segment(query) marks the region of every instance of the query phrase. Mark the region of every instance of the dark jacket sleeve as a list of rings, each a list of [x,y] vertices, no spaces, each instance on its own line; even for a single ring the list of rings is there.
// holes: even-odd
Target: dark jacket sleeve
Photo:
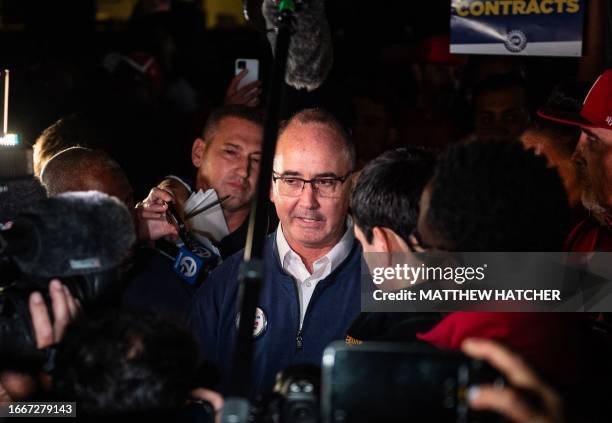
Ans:
[[[205,360],[211,360],[216,362],[217,334],[217,328],[219,317],[219,311],[214,296],[213,281],[211,275],[201,288],[197,292],[192,303],[187,319],[188,325],[194,338],[198,343],[201,358]]]
[[[219,365],[224,355],[221,349],[221,344],[225,342],[219,336],[219,327],[222,320],[234,312],[230,308],[234,307],[232,294],[237,287],[237,271],[240,261],[233,255],[212,272],[195,294],[187,318],[188,325],[194,338],[199,344],[201,358],[205,360],[211,360]]]

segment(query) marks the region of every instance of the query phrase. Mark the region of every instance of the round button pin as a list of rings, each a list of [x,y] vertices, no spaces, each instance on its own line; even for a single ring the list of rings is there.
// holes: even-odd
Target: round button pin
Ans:
[[[266,315],[263,310],[258,306],[256,309],[254,325],[253,330],[253,337],[256,338],[260,337],[265,331],[267,327],[267,319]],[[238,331],[238,327],[239,329],[240,312],[238,312],[235,319],[235,326]]]

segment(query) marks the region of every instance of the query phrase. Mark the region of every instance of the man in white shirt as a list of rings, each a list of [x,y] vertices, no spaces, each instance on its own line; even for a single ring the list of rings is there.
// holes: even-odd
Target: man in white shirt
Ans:
[[[300,326],[303,322],[306,309],[318,282],[330,275],[332,271],[340,265],[349,254],[355,240],[352,229],[352,220],[349,216],[347,219],[347,229],[338,243],[325,255],[314,262],[313,265],[312,273],[307,269],[300,256],[291,249],[283,233],[282,227],[280,223],[276,234],[276,242],[279,256],[283,270],[288,273],[295,279],[300,301]]]
[[[281,128],[273,168],[273,184],[270,195],[280,221],[279,227],[273,236],[268,237],[264,254],[265,276],[256,317],[252,396],[272,389],[276,373],[290,365],[304,362],[319,365],[324,348],[334,339],[343,339],[349,326],[360,310],[360,276],[361,250],[353,235],[352,223],[347,218],[350,196],[350,178],[355,162],[354,148],[346,132],[330,114],[316,109],[307,109],[295,115]],[[222,370],[222,385],[229,375],[236,333],[238,273],[242,255],[238,253],[228,259],[212,273],[197,293],[190,315],[190,322],[195,337],[200,341],[203,357],[214,361]]]

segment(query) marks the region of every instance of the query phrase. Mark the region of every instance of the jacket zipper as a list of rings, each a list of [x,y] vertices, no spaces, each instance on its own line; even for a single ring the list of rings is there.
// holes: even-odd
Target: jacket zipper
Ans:
[[[297,319],[297,323],[298,331],[296,335],[296,350],[298,351],[302,350],[304,346],[302,324],[300,321],[301,319],[301,304],[296,280],[292,278],[293,280],[294,289],[298,310]],[[318,282],[314,290],[304,315],[304,322],[307,316],[308,311],[316,297],[317,292],[320,291],[321,282],[327,281],[331,274],[337,273],[335,271],[323,279]],[[350,250],[348,258],[350,257],[352,253],[354,246]],[[347,258],[343,262],[343,263],[349,259]]]
[[[295,280],[294,282],[294,286],[298,308],[298,331],[296,337],[296,350],[302,350],[304,345],[303,336],[303,322],[300,322],[301,314],[301,302],[300,302],[298,289]],[[309,310],[316,297],[317,292],[323,288],[320,288],[321,282],[322,282],[328,279],[326,278],[319,281],[316,286],[314,290],[308,305],[305,311],[304,318],[304,322],[306,318]]]
[[[303,349],[303,342],[302,331],[303,330],[299,329],[296,339],[296,349],[299,350]]]
[[[301,319],[301,304],[297,285],[297,281],[293,280],[294,289],[297,305],[298,312],[297,315],[297,323],[298,331],[296,335],[296,350],[300,350],[303,349],[303,337]]]

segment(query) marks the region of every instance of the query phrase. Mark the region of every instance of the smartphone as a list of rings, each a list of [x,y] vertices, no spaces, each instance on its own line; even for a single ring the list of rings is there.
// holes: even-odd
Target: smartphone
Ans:
[[[350,346],[341,341],[332,343],[324,352],[323,360],[321,402],[323,422],[331,423],[384,421],[389,422],[474,422],[499,421],[498,417],[488,413],[477,413],[468,408],[466,395],[468,387],[473,384],[488,383],[502,386],[504,382],[500,374],[483,361],[474,360],[459,353],[438,351],[432,348],[391,343],[367,343]]]
[[[243,69],[247,69],[249,71],[246,75],[239,83],[237,87],[238,90],[242,88],[243,86],[259,79],[259,60],[257,59],[239,58],[235,60],[235,75],[239,74]]]

